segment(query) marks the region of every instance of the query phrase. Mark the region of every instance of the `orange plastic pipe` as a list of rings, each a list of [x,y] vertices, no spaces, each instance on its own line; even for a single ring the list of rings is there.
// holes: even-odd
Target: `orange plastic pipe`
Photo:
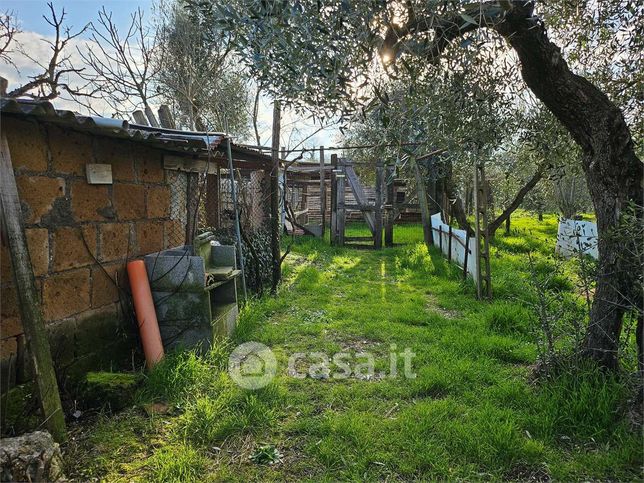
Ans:
[[[139,331],[148,368],[152,367],[164,358],[164,351],[150,287],[145,265],[143,260],[128,261],[127,270],[134,303],[134,306],[139,328]]]

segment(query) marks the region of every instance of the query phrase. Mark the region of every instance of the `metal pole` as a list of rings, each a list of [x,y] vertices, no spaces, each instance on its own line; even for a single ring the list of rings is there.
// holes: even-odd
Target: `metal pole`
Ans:
[[[227,151],[228,163],[231,185],[231,194],[235,216],[235,228],[238,248],[240,256],[240,263],[242,286],[245,301],[247,298],[247,292],[245,279],[244,258],[243,259],[242,243],[240,227],[239,214],[235,184],[234,170],[230,136],[227,139]]]

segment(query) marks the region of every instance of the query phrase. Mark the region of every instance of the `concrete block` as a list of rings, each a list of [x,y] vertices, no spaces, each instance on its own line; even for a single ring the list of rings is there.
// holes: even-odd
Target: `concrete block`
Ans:
[[[130,224],[126,223],[108,223],[99,225],[99,260],[105,261],[121,260],[127,258],[129,248],[129,255],[133,254],[135,250],[134,240],[130,236]]]
[[[93,162],[92,139],[88,134],[81,133],[67,129],[63,129],[56,126],[47,126],[48,134],[48,139],[52,157],[52,167],[55,172],[80,176],[85,176],[85,164]]]
[[[156,252],[162,249],[164,245],[163,230],[163,222],[153,221],[149,222],[144,222],[136,223],[137,255],[144,255]]]
[[[86,225],[80,228],[72,227],[59,227],[53,232],[52,239],[52,265],[54,271],[61,271],[73,268],[77,268],[94,263],[94,258],[97,254],[97,242],[96,229],[95,225]]]
[[[74,270],[53,275],[45,279],[43,285],[43,309],[45,320],[58,320],[81,312],[90,308],[90,270],[85,268]]]
[[[65,198],[65,180],[61,178],[51,178],[43,176],[30,176],[20,175],[16,177],[16,182],[26,224],[31,224],[40,223],[41,219],[53,209],[57,200]]]
[[[35,276],[40,276],[46,274],[49,268],[49,243],[48,230],[45,228],[28,228],[25,230],[29,252],[33,270]]]
[[[170,216],[170,191],[168,186],[149,186],[147,190],[147,214],[148,218],[166,218]]]
[[[7,135],[7,139],[12,162],[14,170],[20,171],[24,170],[31,171],[38,171],[42,172],[47,171],[48,167],[47,146],[44,140],[38,124],[36,122],[28,121],[12,118],[7,118],[2,121],[3,132]]]
[[[104,185],[90,185],[84,180],[73,180],[71,187],[71,206],[74,220],[79,221],[106,221],[114,219],[115,215],[109,195],[109,187]]]
[[[117,215],[119,220],[133,220],[142,219],[146,217],[145,198],[145,185],[129,184],[113,184],[113,200]]]

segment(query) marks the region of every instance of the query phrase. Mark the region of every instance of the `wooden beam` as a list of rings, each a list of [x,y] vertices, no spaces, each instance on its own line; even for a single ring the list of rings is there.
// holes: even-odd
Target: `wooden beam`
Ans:
[[[432,245],[432,239],[431,218],[427,195],[425,186],[425,182],[422,176],[419,164],[413,159],[414,170],[417,186],[418,197],[421,213],[421,218],[423,227],[424,241],[428,248]]]
[[[374,215],[375,219],[374,229],[374,246],[377,250],[382,248],[383,222],[382,215],[382,202],[383,168],[382,162],[378,162],[376,167],[375,194],[375,211]]]
[[[324,146],[321,146],[319,155],[320,157],[320,199],[321,221],[321,238],[324,238],[326,224],[325,220],[326,202],[325,170],[325,155]]]
[[[206,209],[205,211],[206,221],[209,227],[219,228],[220,224],[219,186],[219,176],[214,174],[206,174]]]
[[[331,164],[333,169],[331,172],[331,193],[330,202],[331,206],[330,221],[330,244],[334,246],[336,242],[337,230],[337,183],[335,171],[337,167],[337,155],[333,154],[331,157]]]
[[[346,176],[343,169],[343,173],[336,175],[337,185],[337,222],[336,220],[337,228],[337,237],[336,241],[338,246],[344,246],[346,214],[345,203],[345,196],[346,192],[345,185]]]
[[[367,197],[361,183],[352,165],[344,163],[344,172],[346,175],[347,181],[352,190],[357,203],[361,206],[366,208],[369,207]],[[372,234],[375,232],[375,216],[371,211],[363,210],[363,214]]]
[[[394,181],[395,173],[395,167],[391,167],[388,171],[389,171],[387,179],[385,209],[385,246],[389,247],[393,247],[394,243],[393,232],[395,217],[395,209],[394,205],[395,201],[394,195],[395,185]]]
[[[279,167],[280,161],[279,156],[280,126],[281,110],[279,101],[274,101],[273,108],[272,143],[272,168],[270,174],[271,235],[272,271],[272,293],[276,294],[281,277],[281,252],[280,248],[281,216],[279,212],[279,198],[280,194],[279,185]]]
[[[0,200],[4,228],[7,236],[18,297],[22,323],[33,366],[39,400],[46,426],[54,439],[58,442],[66,441],[66,427],[48,339],[43,320],[42,311],[27,244],[18,194],[6,135],[3,133],[0,140]]]

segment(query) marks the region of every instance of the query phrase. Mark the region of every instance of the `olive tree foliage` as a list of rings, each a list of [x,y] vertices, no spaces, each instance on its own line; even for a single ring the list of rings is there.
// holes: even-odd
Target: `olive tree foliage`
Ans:
[[[218,28],[214,21],[214,6],[207,3],[193,5],[183,0],[160,3],[157,9],[159,13],[157,33],[156,37],[159,47],[155,62],[159,73],[155,83],[160,94],[174,109],[176,121],[180,126],[201,130],[223,130],[238,135],[247,135],[251,108],[248,79],[240,67],[239,62],[233,54],[228,34]]]
[[[581,212],[592,211],[592,204],[583,175],[581,160],[581,152],[570,136],[552,114],[541,106],[533,106],[523,118],[522,127],[513,142],[498,160],[495,171],[503,171],[496,184],[501,186],[500,203],[504,204],[512,195],[507,193],[505,186],[510,186],[517,177],[525,177],[534,165],[544,167],[543,180],[527,198],[527,207],[543,213],[544,211],[560,213],[564,218],[573,218]],[[513,161],[509,164],[503,161],[509,159]]]
[[[505,81],[498,87],[515,93],[517,99],[533,96],[540,100],[569,133],[581,152],[581,164],[597,217],[600,256],[597,285],[584,345],[584,354],[610,368],[618,367],[618,348],[624,314],[642,301],[642,294],[634,292],[633,274],[641,270],[636,261],[624,255],[642,239],[617,240],[610,237],[629,207],[636,206],[636,217],[641,219],[644,202],[642,191],[643,165],[637,155],[632,132],[639,139],[638,115],[628,116],[630,108],[637,114],[638,104],[634,101],[638,82],[633,83],[641,69],[641,36],[644,8],[637,0],[594,0],[570,2],[543,2],[520,0],[488,0],[465,2],[442,0],[330,0],[235,0],[219,6],[219,24],[229,32],[250,69],[275,95],[291,103],[312,106],[322,115],[339,114],[346,119],[387,100],[386,79],[402,79],[410,88],[431,82],[438,76],[454,71],[476,72],[477,83],[503,70]],[[605,53],[595,62],[587,61],[592,52]],[[621,38],[618,45],[611,45],[611,35]],[[476,142],[471,151],[475,157],[480,146]],[[580,52],[580,57],[571,56],[570,52]],[[547,24],[558,16],[561,20]]]

